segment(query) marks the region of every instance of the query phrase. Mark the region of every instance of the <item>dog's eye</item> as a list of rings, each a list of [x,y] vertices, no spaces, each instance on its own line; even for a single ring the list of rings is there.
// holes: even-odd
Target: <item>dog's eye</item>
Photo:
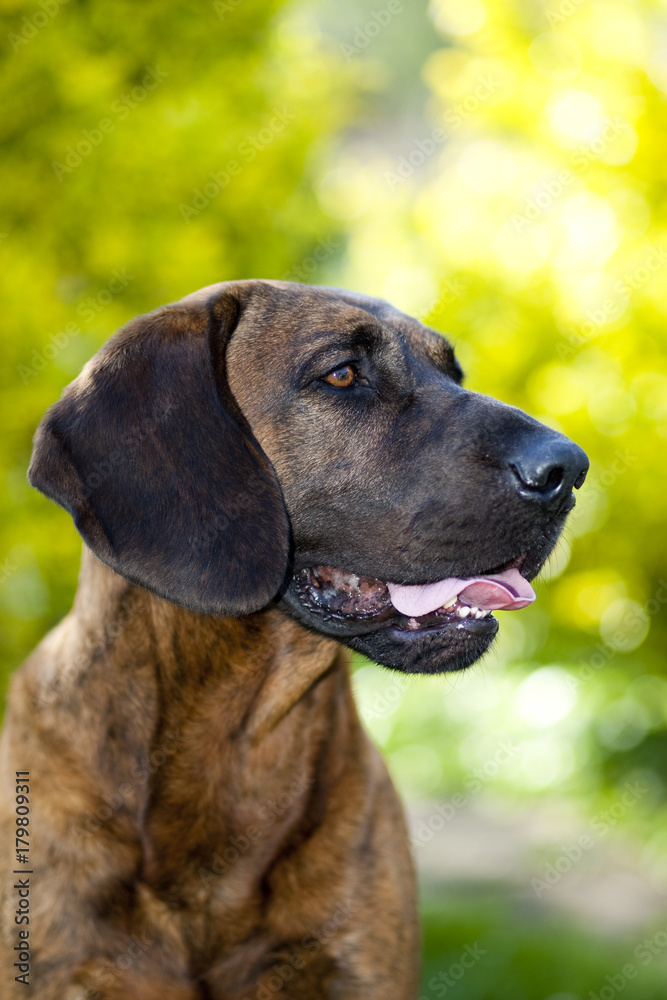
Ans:
[[[356,370],[350,365],[345,365],[330,372],[323,380],[335,387],[342,388],[346,388],[351,386],[356,383]]]

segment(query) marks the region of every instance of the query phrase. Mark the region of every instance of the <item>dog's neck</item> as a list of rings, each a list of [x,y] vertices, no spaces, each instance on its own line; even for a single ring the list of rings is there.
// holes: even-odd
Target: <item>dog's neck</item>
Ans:
[[[146,648],[144,662],[154,664],[163,709],[180,706],[179,713],[193,701],[200,703],[206,689],[240,685],[247,694],[242,724],[256,743],[276,725],[315,683],[343,658],[341,647],[333,640],[310,633],[284,614],[272,608],[239,619],[216,617],[194,613],[165,601],[130,583],[109,568],[84,545],[78,589],[72,612],[92,652],[121,642],[136,652]]]
[[[54,731],[67,730],[75,759],[100,761],[99,807],[87,826],[89,835],[100,836],[102,827],[110,823],[117,835],[133,839],[140,826],[146,880],[158,883],[178,880],[189,853],[198,852],[205,865],[230,835],[244,836],[249,824],[263,830],[261,815],[265,803],[281,795],[292,803],[285,816],[299,828],[313,822],[313,810],[321,808],[322,791],[359,751],[361,732],[350,688],[345,653],[336,642],[309,633],[274,608],[241,619],[217,618],[191,613],[132,585],[84,550],[79,588],[72,613],[47,639],[62,673],[53,698],[45,697],[44,675],[32,695],[48,709]],[[92,712],[96,718],[83,738],[70,720]],[[282,818],[267,832],[267,841],[282,829]],[[192,817],[203,817],[193,842]]]

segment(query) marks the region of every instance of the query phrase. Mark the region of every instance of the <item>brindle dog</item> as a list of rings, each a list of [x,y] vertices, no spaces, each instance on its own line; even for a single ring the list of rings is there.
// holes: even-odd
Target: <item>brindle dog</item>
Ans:
[[[588,464],[580,448],[518,410],[461,388],[462,372],[446,339],[381,301],[345,291],[264,280],[217,284],[129,323],[97,354],[45,417],[36,435],[29,480],[70,512],[86,544],[74,610],[44,640],[13,680],[3,741],[3,996],[52,1000],[217,1000],[414,998],[418,989],[419,937],[413,874],[402,812],[383,763],[361,728],[352,697],[344,644],[389,667],[413,673],[435,673],[469,666],[489,648],[498,627],[491,609],[520,606],[560,532]],[[17,787],[29,798],[29,823],[16,819]]]

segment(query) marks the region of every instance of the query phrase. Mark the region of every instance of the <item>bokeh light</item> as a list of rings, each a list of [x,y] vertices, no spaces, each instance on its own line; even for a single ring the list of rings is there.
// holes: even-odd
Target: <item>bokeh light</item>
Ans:
[[[491,958],[468,973],[459,993],[471,1000],[579,1000],[599,992],[639,941],[667,922],[667,462],[667,217],[664,170],[667,123],[667,4],[618,0],[403,0],[388,19],[369,4],[267,0],[192,6],[71,1],[28,38],[21,33],[37,9],[22,0],[5,7],[4,154],[0,164],[0,278],[5,302],[0,579],[4,686],[30,649],[70,609],[81,546],[68,516],[25,484],[32,434],[43,412],[111,333],[131,317],[216,280],[267,276],[348,287],[386,298],[451,337],[471,388],[520,407],[578,441],[591,457],[591,471],[560,545],[540,575],[534,607],[500,615],[500,639],[483,663],[462,675],[409,679],[356,659],[354,681],[360,713],[409,805],[412,833],[422,828],[433,836],[413,849],[423,884],[426,968],[422,995],[437,996],[429,981],[450,967],[467,942],[484,939]],[[594,848],[539,899],[530,882],[582,835],[593,836]],[[664,996],[664,953],[625,992],[637,1000]],[[427,824],[436,804],[450,803],[458,792],[465,799],[437,835]],[[632,806],[621,807],[628,785],[645,789]],[[131,98],[151,69],[159,84]],[[612,810],[615,824],[600,835],[600,815]],[[240,157],[243,170],[225,181],[226,166]],[[105,117],[114,128],[94,141]]]

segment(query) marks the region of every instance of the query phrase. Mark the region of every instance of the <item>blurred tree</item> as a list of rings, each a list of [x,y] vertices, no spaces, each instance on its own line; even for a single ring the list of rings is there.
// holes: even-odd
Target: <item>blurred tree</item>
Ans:
[[[355,89],[304,18],[277,0],[222,0],[195,9],[185,3],[106,4],[100,0],[46,0],[42,4],[19,3],[4,11],[3,156],[0,165],[0,282],[9,323],[3,333],[4,366],[2,460],[7,471],[0,530],[0,591],[3,680],[47,629],[68,610],[74,588],[80,543],[67,515],[28,487],[25,478],[33,432],[44,410],[114,329],[133,316],[216,280],[251,277],[281,277],[295,267],[312,277],[309,252],[320,245],[319,258],[334,254],[343,246],[338,227],[324,216],[313,197],[311,180],[330,134],[341,126]]]
[[[537,828],[531,813],[542,801],[553,838],[595,834],[594,859],[622,828],[659,900],[667,893],[666,785],[667,465],[661,460],[667,437],[667,246],[663,136],[667,128],[667,10],[650,0],[431,0],[392,0],[391,5],[343,1],[219,0],[196,9],[182,3],[35,0],[4,6],[3,157],[0,163],[0,281],[5,303],[2,461],[7,472],[0,529],[2,683],[49,626],[69,609],[81,545],[68,515],[26,486],[31,435],[44,410],[113,330],[129,318],[215,280],[280,276],[347,286],[385,297],[452,336],[472,387],[522,407],[582,443],[593,463],[562,544],[545,572],[535,607],[502,616],[500,641],[485,663],[461,677],[409,679],[365,665],[355,674],[361,710],[405,795],[440,801],[415,824],[415,838],[447,820],[447,837],[494,817],[494,834],[516,816],[524,832]],[[478,938],[489,954],[467,974],[459,995],[491,999],[602,996],[624,955],[635,961],[638,930],[613,945],[548,918],[549,897],[503,901],[467,890],[426,910],[426,994],[438,997],[465,947]],[[631,986],[637,1000],[661,997],[661,958]],[[544,862],[538,847],[525,846],[524,889]],[[628,780],[646,789],[632,808],[620,807]],[[617,894],[597,911],[618,919],[626,900]],[[607,842],[598,818],[609,811],[618,825]]]
[[[638,768],[647,768],[663,789],[667,708],[664,653],[667,641],[667,465],[659,460],[667,440],[667,367],[665,321],[667,310],[667,240],[662,143],[667,123],[667,51],[655,38],[656,25],[665,30],[667,16],[649,3],[521,3],[514,0],[433,0],[430,11],[445,45],[426,57],[422,75],[430,90],[427,118],[415,120],[400,149],[382,141],[384,122],[366,122],[366,133],[346,143],[318,187],[321,206],[349,230],[347,254],[337,262],[336,282],[382,296],[451,335],[467,374],[467,385],[521,407],[577,440],[592,457],[591,471],[561,545],[545,571],[538,604],[500,629],[524,633],[522,642],[501,644],[500,656],[524,669],[555,662],[571,670],[569,682],[588,721],[587,735],[565,772],[601,790],[605,779],[621,783]],[[382,57],[382,38],[356,55],[367,66]],[[396,732],[397,746],[417,722],[405,713]],[[591,753],[596,767],[580,767]],[[396,15],[406,28],[410,11]],[[430,714],[429,697],[424,694],[423,713]]]

